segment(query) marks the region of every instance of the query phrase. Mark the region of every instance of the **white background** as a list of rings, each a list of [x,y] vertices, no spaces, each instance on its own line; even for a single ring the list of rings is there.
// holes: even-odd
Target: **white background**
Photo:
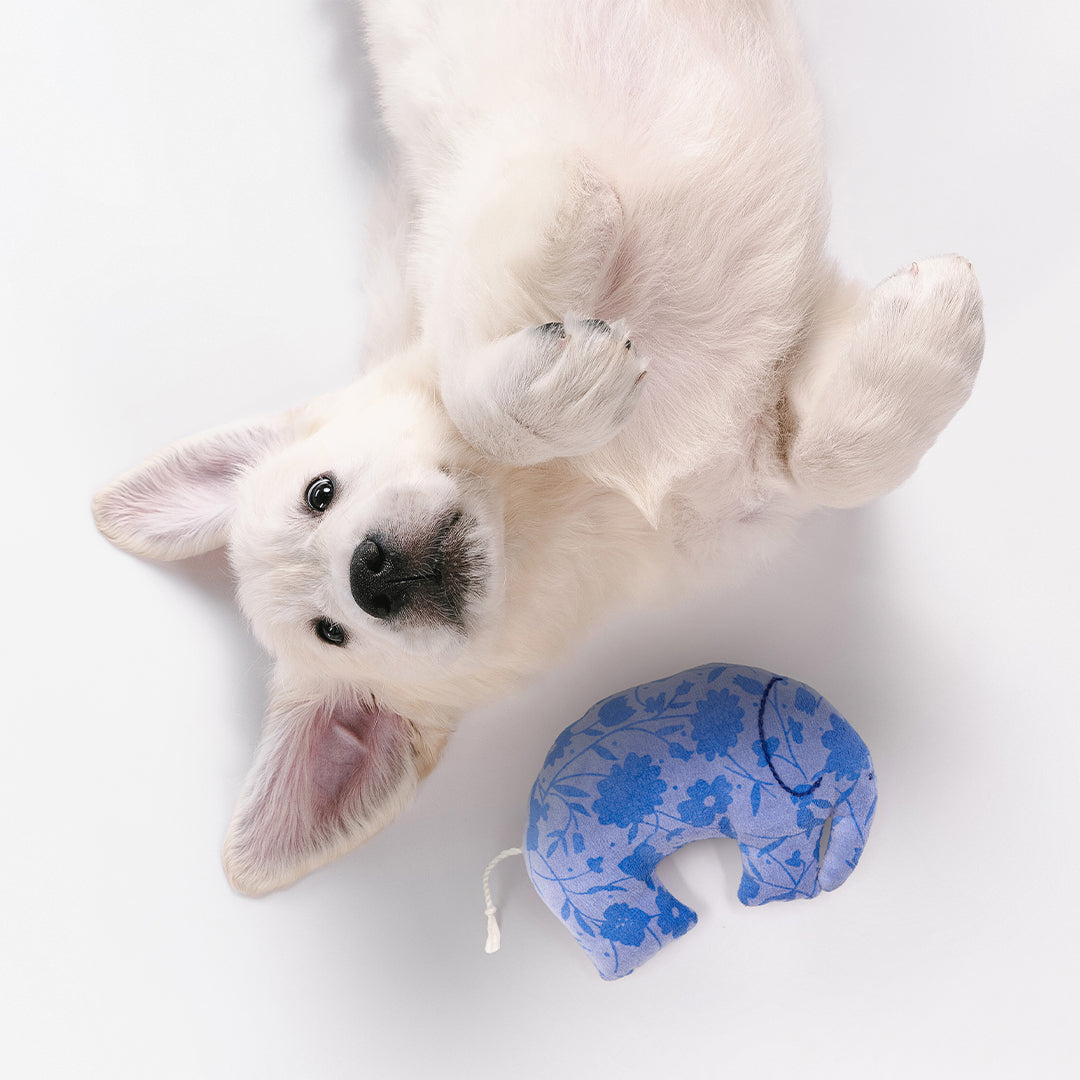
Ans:
[[[12,1077],[451,1077],[496,1076],[1015,1077],[1075,1075],[1080,724],[1075,447],[1080,256],[1077,19],[1072,3],[800,3],[812,63],[826,104],[835,211],[831,245],[848,269],[874,281],[915,258],[957,249],[974,260],[986,295],[988,346],[976,393],[908,484],[873,508],[818,516],[772,573],[728,596],[614,621],[522,694],[468,718],[413,808],[373,842],[287,891],[257,902],[232,895],[218,866],[219,845],[257,738],[267,664],[235,613],[221,559],[152,566],[113,550],[92,529],[90,493],[161,445],[203,427],[288,406],[351,378],[365,329],[361,240],[372,171],[370,91],[346,0],[228,0],[164,4],[7,0],[0,43],[0,345],[3,362],[3,650],[0,1072]],[[846,713],[869,743],[879,769],[879,816],[862,866],[842,890],[809,903],[741,908],[735,844],[702,842],[664,864],[664,881],[700,914],[698,927],[628,979],[607,985],[531,890],[519,860],[498,870],[504,950],[486,957],[479,876],[488,857],[520,837],[529,786],[554,735],[602,695],[714,658],[768,667],[813,683]]]

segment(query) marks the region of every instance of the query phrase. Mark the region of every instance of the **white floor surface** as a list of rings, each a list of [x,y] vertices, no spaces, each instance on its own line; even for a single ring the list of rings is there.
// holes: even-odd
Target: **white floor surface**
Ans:
[[[91,492],[162,444],[207,426],[288,406],[350,379],[365,329],[361,240],[372,175],[370,90],[346,0],[230,0],[176,4],[14,0],[0,36],[0,353],[3,365],[3,605],[0,810],[6,859],[0,889],[0,1074],[14,1077],[292,1078],[623,1077],[1060,1077],[1077,1075],[1078,845],[1072,823],[1080,768],[1080,607],[1075,468],[1080,277],[1080,72],[1074,4],[801,2],[809,52],[826,105],[835,211],[831,246],[847,268],[874,280],[917,258],[955,249],[973,259],[984,288],[989,343],[976,393],[906,485],[871,509],[819,515],[772,573],[727,596],[615,620],[529,689],[468,718],[411,810],[371,843],[286,891],[256,902],[232,894],[219,867],[219,845],[258,735],[267,663],[236,614],[220,558],[160,567],[118,553],[95,533],[88,509]],[[842,890],[809,903],[741,908],[735,844],[702,842],[670,859],[660,875],[699,915],[699,926],[628,979],[606,985],[530,888],[519,860],[497,871],[504,949],[485,956],[480,875],[487,858],[520,837],[528,789],[553,735],[608,692],[714,658],[768,667],[812,682],[847,713],[872,747],[880,779],[879,817],[862,865]]]

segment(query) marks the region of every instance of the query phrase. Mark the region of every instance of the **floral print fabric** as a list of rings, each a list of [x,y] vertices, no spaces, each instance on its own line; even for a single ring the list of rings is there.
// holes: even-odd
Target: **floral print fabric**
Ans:
[[[876,806],[873,766],[866,745],[827,700],[805,685],[758,669],[716,664],[695,669],[608,697],[558,736],[533,787],[524,844],[528,872],[543,900],[562,919],[607,980],[626,975],[670,940],[686,934],[698,916],[666,890],[653,875],[658,862],[682,845],[704,837],[727,836],[738,840],[744,868],[737,895],[745,905],[811,897],[842,884],[860,859]],[[827,849],[819,852],[825,823],[832,823]]]

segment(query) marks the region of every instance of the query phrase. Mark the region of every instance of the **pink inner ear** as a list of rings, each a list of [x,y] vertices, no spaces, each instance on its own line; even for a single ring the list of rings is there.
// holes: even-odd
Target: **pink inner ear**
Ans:
[[[233,509],[233,483],[239,467],[237,460],[220,453],[178,461],[170,470],[149,471],[126,493],[129,500],[128,516],[138,522],[148,541],[157,545],[169,545],[178,539],[215,535],[223,529]]]
[[[399,771],[401,745],[401,719],[395,714],[383,711],[377,706],[357,707],[355,703],[322,702],[316,710],[307,747],[310,784],[310,812],[313,824],[317,830],[339,821],[364,799],[365,794],[385,788]]]
[[[94,501],[94,512],[99,528],[111,541],[128,550],[153,557],[171,559],[200,554],[223,544],[235,501],[234,484],[243,470],[256,461],[279,436],[277,425],[255,422],[219,429],[173,444],[98,493]]]
[[[263,740],[227,837],[225,859],[229,878],[240,891],[258,895],[292,881],[301,874],[354,846],[383,826],[396,808],[395,801],[416,779],[404,719],[347,691],[341,698],[275,698],[268,713]]]

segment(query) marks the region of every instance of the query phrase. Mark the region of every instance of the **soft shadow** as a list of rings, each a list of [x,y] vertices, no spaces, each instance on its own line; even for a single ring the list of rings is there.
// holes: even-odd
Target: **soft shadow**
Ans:
[[[234,583],[223,548],[182,560],[157,564],[161,572],[198,590],[218,608],[234,607]]]
[[[378,94],[374,72],[365,42],[362,19],[357,5],[349,0],[318,0],[317,9],[330,26],[333,44],[332,73],[345,89],[350,103],[348,133],[351,145],[360,159],[367,164],[386,161],[390,144],[378,113]]]
[[[235,697],[231,703],[222,703],[223,715],[231,711],[245,718],[245,727],[253,746],[261,727],[266,698],[266,685],[270,664],[269,660],[252,636],[237,605],[235,597],[235,582],[224,550],[220,549],[179,561],[156,564],[156,569],[196,593],[220,613],[229,627],[229,661],[235,672]]]

